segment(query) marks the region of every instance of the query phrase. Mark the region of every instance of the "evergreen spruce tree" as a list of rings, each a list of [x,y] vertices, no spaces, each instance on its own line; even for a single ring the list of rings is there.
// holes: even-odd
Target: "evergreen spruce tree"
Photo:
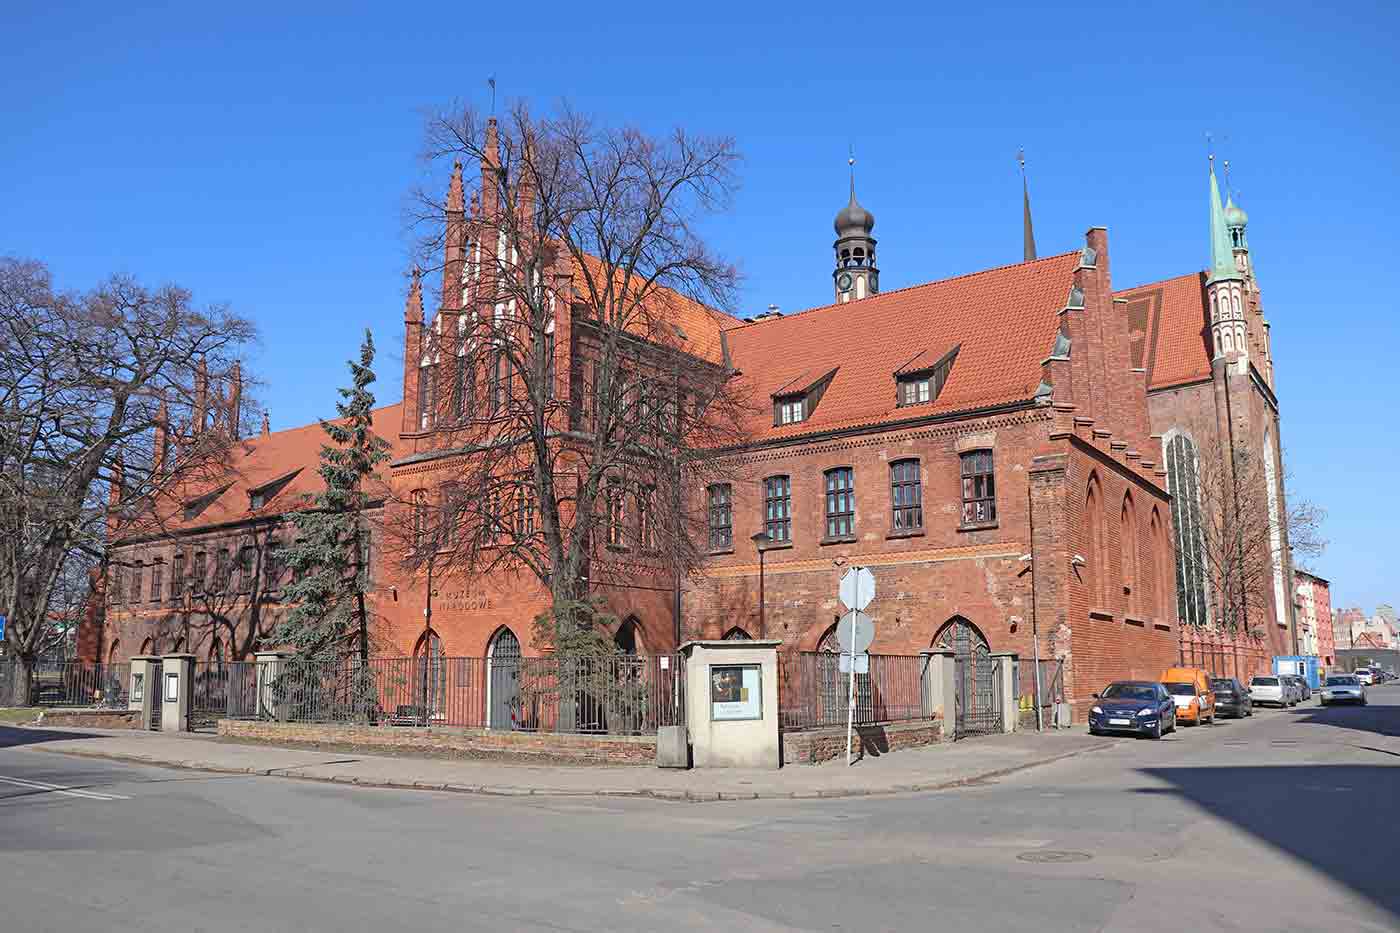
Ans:
[[[290,515],[298,536],[284,551],[284,560],[294,579],[283,591],[289,609],[273,632],[273,641],[295,652],[289,671],[298,681],[308,674],[316,662],[339,660],[354,652],[362,662],[369,660],[369,616],[366,595],[369,585],[367,508],[370,500],[365,490],[378,465],[388,458],[388,443],[373,432],[372,419],[375,397],[368,387],[376,380],[372,367],[375,353],[371,333],[367,328],[358,363],[349,361],[353,386],[339,389],[338,420],[320,423],[331,441],[321,447],[319,472],[326,488],[312,499],[311,506]],[[318,693],[327,688],[356,705],[369,672],[363,663],[355,666],[361,675],[331,685],[322,675],[315,678]],[[306,697],[307,683],[297,693]]]

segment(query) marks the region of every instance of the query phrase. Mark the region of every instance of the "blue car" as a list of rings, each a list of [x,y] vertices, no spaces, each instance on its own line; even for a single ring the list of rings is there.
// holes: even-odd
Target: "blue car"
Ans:
[[[1122,732],[1145,735],[1153,739],[1160,739],[1163,733],[1176,731],[1176,713],[1174,701],[1163,684],[1149,681],[1121,681],[1111,683],[1100,693],[1094,694],[1095,705],[1091,708],[1088,721],[1090,734],[1097,735],[1116,732]]]

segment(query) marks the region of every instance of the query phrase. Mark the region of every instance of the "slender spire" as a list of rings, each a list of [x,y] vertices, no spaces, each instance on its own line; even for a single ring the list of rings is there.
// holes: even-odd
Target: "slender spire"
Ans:
[[[405,307],[405,322],[423,324],[424,314],[422,301],[421,278],[421,270],[415,265],[412,274],[412,280]]]
[[[1025,168],[1024,150],[1019,150],[1018,157],[1023,183],[1023,261],[1034,261],[1037,257],[1028,191],[1028,186]]]
[[[442,291],[442,307],[451,310],[459,310],[462,305],[462,264],[465,258],[465,226],[462,164],[459,160],[454,162],[447,198]]]
[[[1240,274],[1236,268],[1224,214],[1217,177],[1214,168],[1214,154],[1209,155],[1210,162],[1209,185],[1211,253],[1210,282],[1241,278]]]

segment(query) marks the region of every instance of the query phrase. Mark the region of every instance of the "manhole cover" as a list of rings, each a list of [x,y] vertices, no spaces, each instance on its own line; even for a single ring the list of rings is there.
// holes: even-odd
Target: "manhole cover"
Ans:
[[[1091,860],[1093,856],[1088,853],[1073,851],[1040,849],[1021,853],[1016,858],[1021,861],[1037,863],[1057,863],[1080,862]]]

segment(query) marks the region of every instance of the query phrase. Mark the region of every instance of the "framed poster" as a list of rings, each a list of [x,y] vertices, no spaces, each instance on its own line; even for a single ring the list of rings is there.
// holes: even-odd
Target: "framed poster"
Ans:
[[[165,701],[170,702],[178,701],[179,697],[179,675],[173,672],[165,674]]]
[[[131,696],[132,700],[140,701],[144,699],[144,673],[132,673]]]
[[[756,664],[710,666],[711,721],[734,721],[763,719],[761,666]]]

